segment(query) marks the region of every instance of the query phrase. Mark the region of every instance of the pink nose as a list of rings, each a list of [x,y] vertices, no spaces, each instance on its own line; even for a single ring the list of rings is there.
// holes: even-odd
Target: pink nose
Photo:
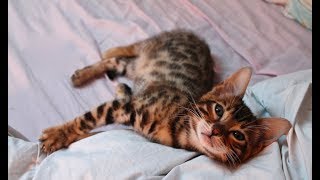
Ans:
[[[215,137],[216,136],[221,135],[221,131],[217,128],[213,128],[212,133]]]

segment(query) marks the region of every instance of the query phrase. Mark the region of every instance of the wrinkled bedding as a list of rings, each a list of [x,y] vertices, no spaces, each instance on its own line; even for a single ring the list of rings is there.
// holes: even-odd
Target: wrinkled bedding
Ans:
[[[166,1],[159,0],[153,1],[137,1],[71,0],[66,1],[62,0],[45,1],[41,0],[9,0],[8,5],[8,121],[10,126],[18,131],[31,141],[37,141],[42,129],[65,122],[106,101],[113,99],[115,83],[104,77],[83,88],[73,88],[70,82],[70,77],[75,70],[99,61],[102,51],[115,46],[127,44],[146,38],[162,31],[180,27],[192,30],[208,41],[215,62],[215,82],[219,82],[240,68],[246,66],[251,66],[254,71],[250,85],[275,76],[312,68],[312,32],[302,27],[298,23],[283,16],[278,6],[261,1],[254,0],[236,1],[192,1],[188,0]],[[104,127],[104,129],[115,128],[114,126]],[[119,79],[124,82],[131,83],[125,79]]]
[[[127,0],[108,1],[104,0],[53,0],[49,1],[39,0],[9,0],[8,5],[8,124],[32,142],[29,142],[8,136],[8,171],[10,179],[199,179],[282,179],[311,179],[311,160],[312,154],[311,145],[312,119],[311,92],[312,50],[312,32],[283,16],[280,7],[263,1],[251,0],[235,1],[203,0],[149,1]],[[82,88],[75,88],[71,85],[70,77],[75,70],[94,63],[101,59],[101,53],[111,47],[128,44],[148,37],[165,30],[170,30],[176,28],[184,28],[192,30],[207,41],[215,61],[215,82],[219,82],[240,68],[246,66],[253,67],[253,73],[249,88],[244,100],[258,116],[280,116],[288,119],[294,125],[287,137],[281,138],[278,143],[274,143],[249,162],[240,167],[237,171],[231,171],[202,155],[153,143],[135,133],[129,128],[119,125],[112,125],[100,128],[104,132],[72,144],[69,149],[59,151],[49,156],[40,153],[37,140],[42,130],[48,127],[63,123],[106,101],[114,99],[114,88],[117,83],[110,80],[105,76]],[[132,82],[124,77],[117,80],[131,86]]]
[[[129,129],[112,130],[100,133],[74,143],[67,149],[60,150],[48,156],[39,152],[38,143],[24,141],[16,138],[8,137],[9,150],[8,155],[8,172],[12,179],[97,179],[200,179],[244,179],[248,180],[293,179],[311,179],[312,159],[311,141],[312,127],[312,108],[311,104],[312,94],[312,80],[311,76],[312,70],[305,70],[262,81],[249,88],[246,93],[244,99],[247,105],[260,117],[274,116],[287,118],[293,126],[287,135],[280,138],[279,142],[275,142],[266,148],[257,156],[235,170],[230,170],[205,156],[194,152],[169,147],[151,142]]]

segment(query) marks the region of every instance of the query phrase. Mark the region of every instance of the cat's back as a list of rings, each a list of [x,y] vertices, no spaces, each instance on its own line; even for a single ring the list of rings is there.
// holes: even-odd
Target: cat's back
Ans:
[[[140,51],[139,60],[133,65],[136,70],[140,70],[135,75],[135,80],[140,91],[143,90],[143,87],[159,85],[172,87],[191,94],[195,98],[207,91],[212,87],[213,77],[213,61],[210,52],[210,50],[206,42],[190,31],[183,30],[175,30],[161,33],[146,40],[140,43]]]

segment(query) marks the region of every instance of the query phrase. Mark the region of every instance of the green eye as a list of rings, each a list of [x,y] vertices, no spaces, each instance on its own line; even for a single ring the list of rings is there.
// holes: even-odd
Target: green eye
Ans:
[[[240,141],[243,141],[245,139],[243,134],[241,132],[237,131],[233,131],[232,133],[235,138]]]
[[[224,112],[223,108],[220,104],[216,104],[215,108],[215,112],[219,117],[223,117],[222,116]]]

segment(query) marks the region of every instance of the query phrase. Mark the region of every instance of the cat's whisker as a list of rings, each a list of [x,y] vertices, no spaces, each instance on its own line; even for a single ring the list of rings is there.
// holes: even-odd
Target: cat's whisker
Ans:
[[[188,111],[194,115],[196,117],[202,118],[194,112],[193,111],[192,109],[181,106],[180,108],[182,108]]]
[[[232,149],[231,150],[231,154],[233,154],[236,160],[240,163],[241,163],[241,161],[239,157],[236,152]]]
[[[240,160],[237,154],[231,149],[229,150],[231,151],[227,151],[227,155],[228,153],[232,158],[233,163],[234,162],[233,164],[234,166],[237,161],[241,162],[240,161]]]
[[[202,118],[197,112],[192,109],[179,105],[181,106],[179,107],[187,110],[190,112],[191,112],[196,116],[200,118]]]
[[[203,118],[203,114],[202,113],[196,104],[196,103],[193,97],[190,92],[189,90],[188,92],[191,98],[192,102],[189,101],[189,102],[191,105],[192,107],[192,103],[197,109],[197,110],[202,118]]]
[[[231,160],[232,162],[231,158],[228,153],[226,153],[227,159],[227,163],[228,161],[229,166],[231,166]]]
[[[196,112],[197,112],[198,115],[202,118],[203,118],[203,114],[202,113],[196,105],[197,104],[195,104],[191,102],[189,102],[190,105],[192,109]],[[196,110],[194,107],[194,106],[197,108]]]
[[[226,152],[226,154],[229,158],[231,161],[233,166],[235,166],[235,160],[233,156],[231,156],[233,155],[228,152]]]
[[[204,122],[204,126],[206,127],[204,127],[207,131],[211,131],[211,128],[209,124],[205,121]]]

